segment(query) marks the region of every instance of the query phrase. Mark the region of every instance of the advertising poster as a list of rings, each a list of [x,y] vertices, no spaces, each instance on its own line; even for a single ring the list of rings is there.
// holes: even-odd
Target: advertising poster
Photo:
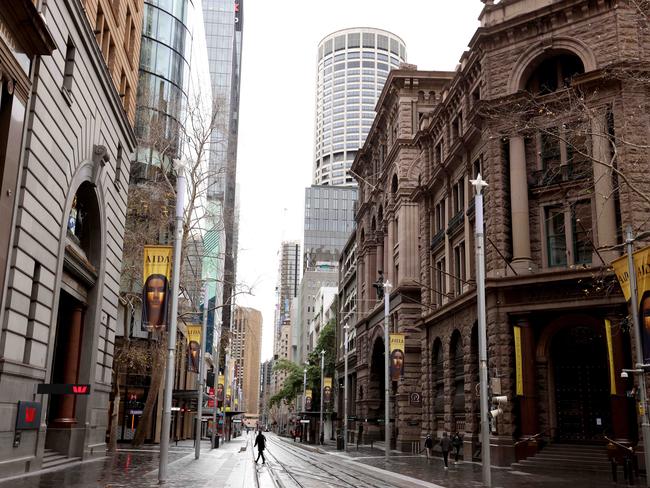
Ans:
[[[144,246],[143,271],[142,314],[142,330],[157,330],[166,328],[168,317],[168,306],[170,294],[171,268],[173,246]]]
[[[644,364],[650,360],[650,245],[634,253],[633,258],[637,284],[637,303],[639,308],[640,336],[642,340]],[[630,301],[631,297],[627,255],[625,255],[611,263],[613,267],[626,301]]]
[[[218,375],[217,388],[216,393],[216,397],[218,402],[223,402],[224,398],[224,375]]]
[[[402,376],[404,371],[405,349],[405,339],[404,334],[390,334],[389,348],[390,352],[390,375],[392,381],[399,381]]]
[[[200,364],[200,349],[201,333],[202,325],[187,325],[188,354],[188,371],[198,373]]]
[[[323,396],[323,400],[324,404],[328,405],[331,403],[332,397],[332,378],[330,377],[325,377],[324,379]]]
[[[311,411],[312,407],[312,391],[311,389],[307,389],[306,391],[305,389],[305,411]]]

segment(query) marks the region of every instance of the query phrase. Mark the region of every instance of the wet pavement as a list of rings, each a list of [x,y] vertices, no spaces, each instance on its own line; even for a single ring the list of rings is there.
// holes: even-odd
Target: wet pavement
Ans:
[[[0,488],[80,488],[84,487],[111,488],[150,488],[159,486],[158,481],[159,446],[145,446],[140,449],[134,449],[124,446],[118,453],[104,458],[81,463],[62,469],[0,481]],[[191,442],[179,442],[177,446],[170,446],[168,473],[168,482],[164,485],[171,488],[189,487],[195,488],[212,487],[224,487],[237,488],[254,487],[254,471],[247,437],[244,435],[227,443],[223,443],[219,449],[210,450],[210,445],[207,440],[202,443],[200,460],[194,460],[194,449]]]

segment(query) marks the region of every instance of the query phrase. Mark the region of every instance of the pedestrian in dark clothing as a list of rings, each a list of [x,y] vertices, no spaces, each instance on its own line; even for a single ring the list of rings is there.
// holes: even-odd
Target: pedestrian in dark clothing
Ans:
[[[261,455],[263,462],[264,465],[265,463],[265,458],[263,452],[265,448],[266,440],[265,436],[263,435],[261,429],[255,439],[254,447],[257,446],[258,450],[258,454],[257,458],[255,462],[257,463]]]
[[[321,431],[320,436],[320,445],[324,445],[324,433],[325,432]]]
[[[452,442],[452,446],[455,450],[455,458],[454,463],[458,465],[459,459],[459,452],[462,446],[463,442],[461,437],[459,433],[455,432],[452,437],[451,442]]]
[[[358,429],[357,444],[357,451],[358,449],[360,444],[362,444],[363,427],[363,423],[359,423]]]
[[[429,432],[426,437],[425,439],[424,446],[426,453],[427,460],[432,455],[433,441],[431,434]]]
[[[444,432],[441,441],[440,440],[442,455],[443,455],[444,465],[444,470],[448,469],[448,459],[449,453],[451,446],[451,441],[446,432]]]

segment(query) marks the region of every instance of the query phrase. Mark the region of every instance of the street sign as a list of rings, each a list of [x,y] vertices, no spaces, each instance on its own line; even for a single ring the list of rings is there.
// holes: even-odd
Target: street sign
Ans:
[[[91,385],[87,384],[37,384],[37,394],[63,395],[89,395],[91,390]]]
[[[141,415],[143,414],[143,410],[137,410],[131,409],[133,410],[129,410],[129,414],[132,415]]]
[[[304,419],[299,422],[302,424],[309,424],[310,422],[310,420],[304,420]]]

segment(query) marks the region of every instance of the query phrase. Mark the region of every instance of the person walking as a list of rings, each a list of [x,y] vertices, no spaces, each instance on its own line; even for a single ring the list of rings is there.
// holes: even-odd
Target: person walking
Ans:
[[[444,465],[444,469],[447,470],[448,468],[448,459],[449,453],[451,446],[451,441],[446,432],[444,432],[441,441],[440,440],[442,455],[443,455]]]
[[[263,462],[264,465],[265,463],[265,459],[263,451],[264,451],[266,442],[266,439],[261,430],[260,430],[255,440],[254,447],[257,446],[258,450],[258,455],[256,461],[256,465],[261,455]]]
[[[433,440],[431,434],[432,433],[428,433],[425,439],[424,446],[426,452],[426,456],[428,460],[431,455],[432,457]]]
[[[459,460],[459,453],[463,443],[462,438],[458,432],[455,432],[452,437],[451,441],[452,445],[455,451],[455,455],[454,464],[458,464]]]

